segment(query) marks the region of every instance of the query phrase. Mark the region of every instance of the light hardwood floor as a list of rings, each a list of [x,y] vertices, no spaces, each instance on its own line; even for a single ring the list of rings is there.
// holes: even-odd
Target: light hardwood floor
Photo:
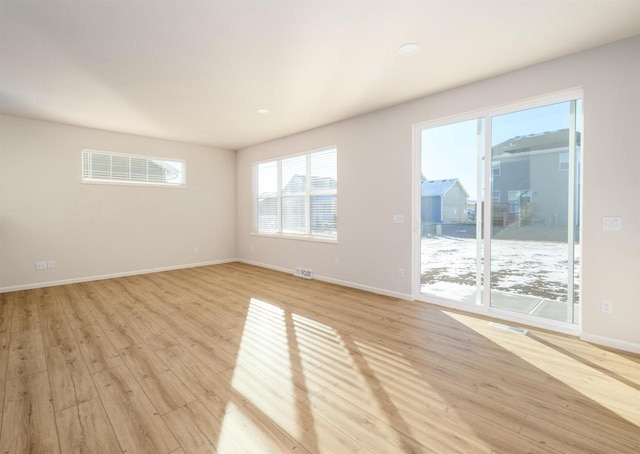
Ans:
[[[488,320],[416,302],[409,302],[236,263],[10,293],[0,294],[0,403],[2,407],[0,453],[49,452],[78,453],[269,453],[273,452],[326,453],[619,453],[640,453],[640,357],[590,345],[569,337],[533,329],[523,336],[489,327]]]

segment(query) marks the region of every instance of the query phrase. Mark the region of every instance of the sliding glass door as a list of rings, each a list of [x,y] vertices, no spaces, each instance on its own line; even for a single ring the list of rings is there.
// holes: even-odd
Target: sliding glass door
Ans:
[[[478,203],[482,196],[482,182],[481,161],[484,144],[484,120],[480,118],[423,129],[421,133],[422,155],[420,190],[421,248],[420,271],[420,292],[426,296],[437,298],[452,298],[466,304],[480,304],[482,296],[481,288],[482,272],[481,213],[482,205]]]
[[[570,96],[558,102],[539,102],[532,105],[486,112],[474,118],[418,125],[416,131],[420,166],[419,215],[421,223],[419,263],[420,283],[418,291],[421,299],[447,305],[467,307],[500,315],[565,324],[578,324],[578,313],[580,189],[581,103],[579,97]]]
[[[573,100],[499,115],[491,117],[491,195],[491,271],[490,305],[494,307],[564,322],[577,323],[577,315],[574,283],[577,279],[575,258],[579,257],[578,238],[579,214],[575,191],[579,167],[578,150],[580,135],[576,122],[577,101]]]

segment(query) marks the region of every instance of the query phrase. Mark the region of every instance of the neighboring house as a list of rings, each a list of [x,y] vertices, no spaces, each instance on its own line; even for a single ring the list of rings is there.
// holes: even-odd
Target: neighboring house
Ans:
[[[426,180],[423,176],[421,184],[421,213],[422,223],[434,223],[463,222],[467,220],[467,200],[470,196],[457,178],[441,180]]]
[[[311,232],[324,231],[335,231],[337,223],[336,215],[337,199],[335,192],[337,188],[337,181],[333,178],[328,177],[310,176],[311,190],[310,201],[310,228]],[[303,233],[306,209],[306,176],[296,174],[291,177],[281,191],[283,222],[288,225],[283,227],[283,231],[290,230],[286,233]],[[263,198],[258,201],[258,216],[261,224],[268,229],[275,230],[277,221],[277,196]],[[327,195],[322,192],[329,192]]]
[[[492,205],[495,223],[497,216],[504,216],[503,223],[513,222],[542,223],[546,225],[567,225],[568,213],[568,198],[567,187],[569,180],[569,129],[560,130],[514,137],[492,147]],[[577,152],[576,186],[579,181],[579,151]],[[577,132],[576,147],[580,151],[581,135]],[[579,204],[576,202],[576,215]],[[577,185],[575,194],[579,194]]]

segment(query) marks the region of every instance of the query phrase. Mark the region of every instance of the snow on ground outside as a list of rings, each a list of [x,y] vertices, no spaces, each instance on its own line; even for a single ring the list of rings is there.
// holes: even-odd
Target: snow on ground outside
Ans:
[[[492,251],[492,289],[513,294],[526,295],[557,301],[567,301],[567,244],[560,242],[511,240],[493,239],[491,243]],[[476,274],[476,239],[444,237],[422,237],[421,284],[425,290],[431,287],[443,289],[443,284],[455,294],[474,294]],[[576,247],[576,265],[579,260],[579,247]],[[576,282],[578,282],[578,267],[576,266]]]

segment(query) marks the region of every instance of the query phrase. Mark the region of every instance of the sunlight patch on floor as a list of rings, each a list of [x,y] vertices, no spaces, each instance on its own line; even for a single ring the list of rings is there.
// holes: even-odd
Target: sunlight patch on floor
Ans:
[[[343,382],[366,384],[366,380],[358,378],[358,374],[353,372],[354,364],[351,355],[340,336],[334,328],[309,318],[289,312],[275,304],[252,298],[249,305],[237,354],[236,366],[229,374],[232,387],[249,402],[246,406],[229,412],[224,418],[223,427],[235,437],[242,436],[242,427],[253,428],[249,432],[261,432],[252,442],[257,447],[267,440],[272,444],[276,441],[277,449],[288,451],[297,443],[325,452],[339,451],[354,452],[360,447],[320,416],[314,414],[309,403],[316,395]],[[259,425],[260,415],[267,417],[273,424],[269,426]],[[364,386],[358,393],[372,398]]]
[[[535,335],[521,335],[491,328],[482,320],[476,319],[448,311],[447,315],[521,359],[598,404],[630,422],[640,427],[640,389],[625,380],[617,379],[613,372],[600,370],[593,361],[582,359],[574,353],[563,351],[563,347],[554,345],[551,341],[536,340]],[[588,348],[599,349],[595,345]],[[611,396],[617,396],[613,400]]]

